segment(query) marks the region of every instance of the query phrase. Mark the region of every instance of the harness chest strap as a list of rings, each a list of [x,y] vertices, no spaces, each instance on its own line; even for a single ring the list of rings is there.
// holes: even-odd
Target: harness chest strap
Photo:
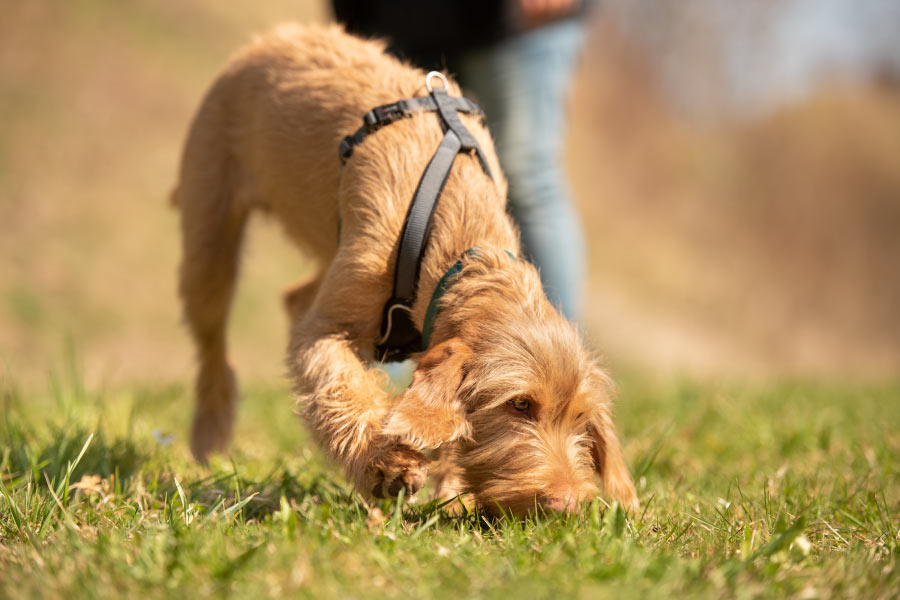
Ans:
[[[425,77],[429,96],[409,99],[377,107],[365,115],[363,126],[342,141],[339,151],[343,163],[351,156],[354,148],[368,136],[384,126],[421,111],[437,112],[444,133],[444,137],[425,169],[408,210],[402,230],[394,276],[393,295],[384,306],[380,335],[375,349],[382,360],[401,360],[427,347],[427,341],[412,322],[411,313],[416,294],[416,288],[435,210],[440,196],[458,153],[474,150],[484,173],[492,177],[486,158],[477,142],[459,118],[458,112],[484,116],[477,104],[465,97],[452,97],[447,94],[447,81],[441,73],[431,72]],[[444,83],[443,87],[431,88],[430,79],[438,76]],[[430,321],[426,320],[429,335],[433,315]]]
[[[447,291],[452,279],[456,277],[463,269],[463,259],[469,256],[477,255],[479,248],[470,248],[463,253],[459,260],[448,269],[439,281],[433,293],[430,301],[427,307],[422,330],[422,345],[424,349],[428,347],[435,323],[439,310],[439,303]]]
[[[429,346],[430,340],[440,308],[440,300],[443,298],[454,279],[462,270],[464,266],[464,260],[469,257],[475,257],[479,255],[480,247],[472,247],[463,252],[459,260],[450,267],[444,274],[436,286],[426,310],[422,331],[422,345],[424,349]],[[505,252],[509,260],[516,261],[517,257],[507,249]]]

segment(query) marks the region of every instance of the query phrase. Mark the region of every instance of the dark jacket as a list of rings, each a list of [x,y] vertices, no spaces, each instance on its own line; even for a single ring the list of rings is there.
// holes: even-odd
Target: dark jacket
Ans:
[[[441,68],[465,51],[474,50],[526,29],[515,0],[332,0],[336,19],[343,23],[349,32],[369,37],[384,37],[389,39],[389,52],[425,68]],[[586,3],[582,2],[575,15],[582,11]]]

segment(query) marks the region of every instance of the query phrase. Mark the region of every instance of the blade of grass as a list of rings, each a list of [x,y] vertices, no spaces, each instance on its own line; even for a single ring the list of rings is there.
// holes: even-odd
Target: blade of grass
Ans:
[[[223,511],[223,515],[226,517],[231,517],[237,513],[245,506],[255,497],[259,494],[259,492],[255,492],[243,499],[237,502]]]
[[[653,464],[662,448],[664,442],[675,425],[670,422],[656,439],[651,447],[644,455],[639,463],[635,468],[634,473],[634,480],[637,481],[646,474]]]
[[[760,557],[768,557],[786,548],[802,533],[806,525],[804,516],[801,515],[787,528],[759,549],[749,558],[749,563]]]
[[[45,471],[44,475],[48,490],[56,505],[62,514],[67,525],[75,531],[79,531],[80,529],[72,519],[68,511],[61,501],[57,494],[55,493],[49,479]],[[47,517],[54,515],[55,511],[50,511]]]
[[[70,461],[67,465],[65,477],[62,483],[64,484],[63,493],[63,499],[64,505],[68,506],[68,502],[71,476],[78,464],[79,464],[92,441],[94,437],[94,433],[91,433],[83,445],[78,455],[74,461]]]
[[[39,554],[42,548],[26,520],[24,515],[20,510],[13,500],[10,494],[0,478],[0,494],[2,494],[8,505],[14,522],[18,528],[18,531],[10,532],[20,537],[24,531],[25,536]]]
[[[184,491],[180,483],[175,476],[174,481],[178,495],[182,505],[184,522],[186,526],[190,524],[189,513],[189,508]]]
[[[423,533],[431,527],[440,519],[440,514],[435,512],[427,521],[417,528],[411,537],[414,539],[419,537]]]

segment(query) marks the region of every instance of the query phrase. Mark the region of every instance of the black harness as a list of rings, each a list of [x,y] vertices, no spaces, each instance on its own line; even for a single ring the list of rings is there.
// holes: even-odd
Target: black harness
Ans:
[[[414,325],[411,317],[421,265],[437,203],[457,155],[474,150],[484,172],[492,177],[485,155],[474,138],[459,119],[458,112],[484,117],[483,110],[473,101],[464,97],[452,97],[447,94],[447,80],[441,73],[433,71],[426,76],[426,86],[430,96],[410,98],[374,108],[363,116],[363,125],[353,134],[346,137],[340,144],[339,153],[343,164],[351,157],[354,149],[369,135],[383,127],[417,112],[436,112],[445,135],[422,175],[408,210],[402,230],[394,276],[393,294],[383,308],[380,338],[376,343],[376,354],[384,361],[405,360],[410,354],[424,350],[422,335]],[[434,76],[442,79],[443,87],[433,88],[429,82]]]

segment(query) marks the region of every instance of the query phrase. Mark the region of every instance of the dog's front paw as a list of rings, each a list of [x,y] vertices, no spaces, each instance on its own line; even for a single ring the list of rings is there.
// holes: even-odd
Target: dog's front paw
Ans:
[[[369,467],[373,484],[370,494],[379,499],[397,496],[402,488],[406,497],[416,494],[426,482],[429,461],[421,453],[401,444],[395,444],[378,453],[371,461]]]

